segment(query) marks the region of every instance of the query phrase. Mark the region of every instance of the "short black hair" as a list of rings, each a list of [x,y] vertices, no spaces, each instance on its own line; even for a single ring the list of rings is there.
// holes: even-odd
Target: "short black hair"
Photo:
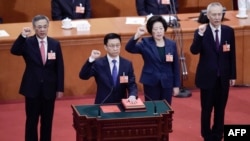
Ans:
[[[120,41],[121,43],[121,36],[119,34],[113,33],[109,33],[105,35],[104,40],[104,45],[107,45],[108,40],[111,39],[117,39],[117,37]]]
[[[152,34],[153,23],[154,24],[156,22],[161,22],[163,25],[165,32],[166,32],[168,25],[166,21],[162,16],[158,15],[153,15],[155,16],[150,17],[148,20],[146,25],[148,33]]]

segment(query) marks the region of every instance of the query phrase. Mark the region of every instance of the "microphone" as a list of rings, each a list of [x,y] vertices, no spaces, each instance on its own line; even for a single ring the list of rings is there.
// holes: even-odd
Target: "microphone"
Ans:
[[[105,101],[106,103],[106,101],[111,95],[113,91],[114,87],[112,86],[110,91],[108,95],[104,98],[102,102],[99,104],[98,115],[98,116],[96,117],[101,118],[101,105],[105,104],[104,103]]]
[[[170,10],[169,23],[168,22],[169,26],[170,27],[179,27],[178,19],[177,15],[176,8],[175,0],[168,0],[170,1],[169,4]],[[174,17],[171,16],[172,14],[173,16]]]
[[[144,96],[151,101],[152,101],[154,108],[154,113],[152,114],[157,115],[158,115],[157,108],[157,107],[154,100],[151,99],[153,98],[151,98],[145,93],[144,92]]]

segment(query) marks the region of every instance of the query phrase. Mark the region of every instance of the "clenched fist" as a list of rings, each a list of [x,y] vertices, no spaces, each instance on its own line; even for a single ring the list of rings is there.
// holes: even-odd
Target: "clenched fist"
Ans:
[[[206,29],[207,25],[208,24],[203,24],[199,26],[198,29],[199,30],[198,32],[202,37]]]
[[[100,57],[101,56],[101,52],[98,50],[92,50],[90,58],[92,58],[94,60]]]
[[[146,29],[145,26],[141,26],[139,27],[138,27],[137,31],[134,37],[135,40],[139,38],[146,33]]]
[[[31,29],[30,27],[24,27],[21,34],[22,34],[23,37],[29,37],[29,35],[30,35],[32,30]]]

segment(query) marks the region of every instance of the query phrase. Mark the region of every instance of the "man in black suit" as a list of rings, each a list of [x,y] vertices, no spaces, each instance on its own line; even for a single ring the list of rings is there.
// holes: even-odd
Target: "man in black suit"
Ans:
[[[155,15],[170,14],[176,14],[176,13],[178,10],[178,4],[177,0],[136,0],[136,7],[137,13],[139,16],[143,16],[151,14]]]
[[[86,80],[93,76],[94,76],[97,84],[97,89],[95,101],[95,104],[108,103],[117,103],[121,102],[121,99],[126,98],[132,103],[136,103],[137,91],[137,86],[135,82],[135,78],[134,71],[132,64],[132,62],[120,56],[121,42],[121,38],[119,34],[113,33],[108,33],[104,38],[104,48],[108,53],[104,57],[100,57],[101,53],[99,50],[92,50],[91,55],[82,67],[82,68],[79,74],[79,78]],[[104,101],[106,97],[108,100]]]
[[[90,0],[51,0],[51,10],[52,20],[62,20],[66,18],[75,19],[82,19],[91,18],[91,5]]]
[[[207,15],[210,23],[201,25],[199,27],[195,32],[193,42],[190,48],[191,54],[199,54],[199,60],[196,73],[196,77],[195,82],[197,87],[200,88],[201,112],[201,133],[205,141],[221,141],[223,136],[224,117],[225,113],[225,109],[227,102],[229,90],[229,87],[235,85],[236,75],[236,66],[235,45],[235,41],[234,30],[230,27],[226,25],[221,24],[223,13],[223,8],[221,4],[217,2],[215,2],[208,5],[207,10]],[[213,124],[210,124],[212,111],[214,111]]]
[[[61,47],[59,42],[47,36],[49,24],[49,20],[46,16],[42,15],[38,15],[33,18],[32,23],[36,35],[30,36],[31,32],[31,27],[24,27],[21,34],[16,40],[13,45],[11,49],[11,53],[15,55],[22,56],[24,59],[26,66],[23,76],[19,92],[25,96],[26,125],[25,130],[25,141],[38,141],[38,123],[40,119],[40,141],[51,141],[51,137],[52,125],[54,109],[55,99],[63,96],[64,86],[64,69],[63,58],[61,50]]]

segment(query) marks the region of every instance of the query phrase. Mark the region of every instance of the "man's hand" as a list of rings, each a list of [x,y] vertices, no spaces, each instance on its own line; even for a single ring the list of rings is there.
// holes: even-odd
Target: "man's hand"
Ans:
[[[63,94],[63,92],[57,92],[56,95],[57,98],[62,98]]]
[[[136,98],[135,96],[131,95],[130,97],[129,95],[128,102],[131,102],[129,103],[133,104],[137,103]]]
[[[203,36],[205,31],[207,27],[207,24],[203,24],[199,26],[198,29],[199,30],[198,33],[202,36]]]
[[[25,36],[25,38],[30,36],[31,32],[32,31],[30,27],[24,27],[21,33],[24,38]]]
[[[236,81],[235,79],[232,79],[228,82],[230,82],[230,86],[234,86]]]
[[[94,60],[100,57],[101,56],[101,52],[98,50],[92,50],[90,58]]]

